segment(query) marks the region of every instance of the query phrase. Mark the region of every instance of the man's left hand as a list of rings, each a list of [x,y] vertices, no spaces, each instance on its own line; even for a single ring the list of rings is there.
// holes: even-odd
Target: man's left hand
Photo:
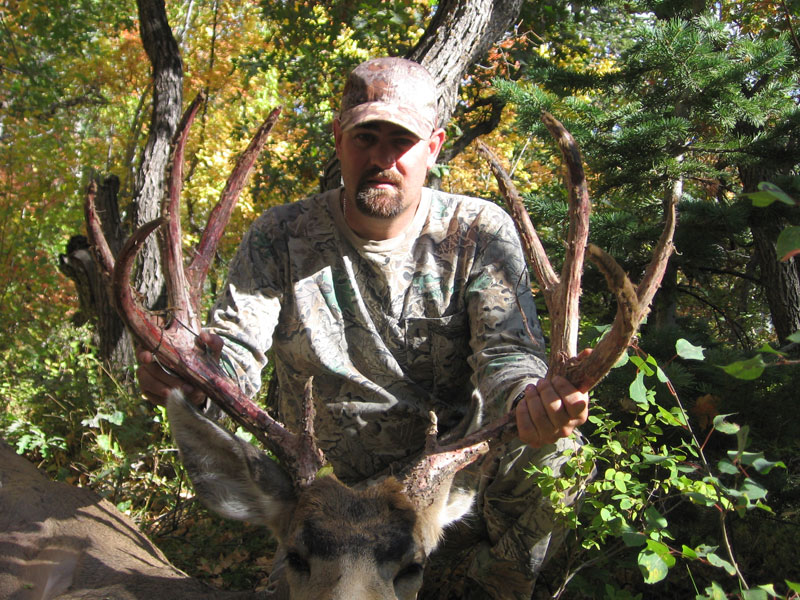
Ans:
[[[589,400],[588,393],[580,392],[564,377],[556,376],[551,379],[543,379],[526,387],[524,396],[518,403],[515,410],[519,438],[531,447],[538,448],[555,442],[559,439],[571,435],[573,431],[587,420]]]

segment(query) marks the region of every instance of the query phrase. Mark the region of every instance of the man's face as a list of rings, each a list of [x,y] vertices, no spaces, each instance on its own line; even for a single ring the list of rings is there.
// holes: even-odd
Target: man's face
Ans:
[[[383,121],[375,121],[359,125],[345,132],[341,131],[337,121],[334,126],[337,154],[339,158],[347,202],[355,206],[363,215],[375,218],[390,219],[409,209],[416,209],[428,169],[434,165],[444,137],[442,130],[435,130],[429,139],[421,139],[402,127]]]

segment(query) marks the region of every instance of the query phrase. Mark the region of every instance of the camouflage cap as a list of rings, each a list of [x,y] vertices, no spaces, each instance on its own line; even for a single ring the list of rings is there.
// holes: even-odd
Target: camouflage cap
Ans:
[[[436,84],[429,72],[418,63],[403,58],[377,58],[363,63],[352,71],[345,86],[339,117],[342,131],[346,131],[360,124],[371,121],[386,121],[404,127],[422,139],[429,138],[437,123],[437,99]]]

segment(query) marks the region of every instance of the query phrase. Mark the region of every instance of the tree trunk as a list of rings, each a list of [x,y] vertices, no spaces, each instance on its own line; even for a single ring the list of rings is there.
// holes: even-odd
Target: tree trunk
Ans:
[[[140,22],[140,32],[143,45],[152,65],[153,83],[153,101],[149,136],[135,181],[132,223],[134,230],[159,216],[161,200],[164,194],[164,175],[168,161],[172,139],[181,118],[183,74],[179,48],[169,25],[163,0],[137,0]],[[140,261],[135,284],[148,306],[154,306],[163,294],[163,278],[160,266],[160,256],[156,242],[152,236],[147,241],[139,257]]]
[[[496,42],[510,29],[520,12],[523,0],[442,0],[439,4],[433,19],[415,48],[409,53],[408,58],[418,62],[427,68],[437,82],[440,94],[438,109],[441,127],[449,122],[457,103],[459,87],[469,68],[486,54],[491,46]]]
[[[749,222],[754,244],[754,257],[760,269],[761,282],[764,287],[774,329],[781,345],[786,344],[788,336],[800,330],[800,273],[797,260],[793,258],[787,261],[781,261],[777,255],[776,242],[779,234],[789,223],[783,213],[785,207],[775,205],[766,207],[751,207]],[[771,174],[741,168],[740,173],[745,193],[756,191],[759,182],[772,180]]]
[[[776,251],[776,240],[782,229],[789,224],[779,215],[780,211],[773,207],[760,208],[753,207],[749,220],[754,243],[754,255],[761,271],[761,281],[764,287],[774,329],[781,345],[787,344],[787,337],[800,329],[800,276],[796,259],[780,261]]]

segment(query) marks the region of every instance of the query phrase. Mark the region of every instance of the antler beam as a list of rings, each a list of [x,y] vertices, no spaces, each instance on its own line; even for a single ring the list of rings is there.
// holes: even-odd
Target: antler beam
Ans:
[[[144,225],[129,238],[115,261],[104,237],[94,203],[96,185],[90,185],[86,199],[87,228],[101,268],[107,275],[117,310],[141,347],[153,353],[161,365],[201,390],[219,405],[231,418],[249,431],[277,456],[294,476],[296,485],[302,486],[312,481],[326,460],[315,444],[313,432],[313,402],[310,380],[304,400],[308,415],[303,432],[293,434],[247,397],[239,388],[197,344],[198,335],[201,331],[200,310],[203,285],[219,241],[232,213],[242,189],[280,113],[279,107],[272,111],[238,159],[216,206],[212,211],[201,240],[193,252],[190,264],[184,270],[179,205],[182,185],[184,152],[190,126],[203,100],[202,94],[188,108],[175,135],[168,176],[168,192],[162,207],[162,217]],[[164,314],[156,314],[146,309],[135,296],[130,284],[131,273],[136,255],[147,236],[159,228],[163,232],[162,249],[162,267],[165,271],[170,309]]]

